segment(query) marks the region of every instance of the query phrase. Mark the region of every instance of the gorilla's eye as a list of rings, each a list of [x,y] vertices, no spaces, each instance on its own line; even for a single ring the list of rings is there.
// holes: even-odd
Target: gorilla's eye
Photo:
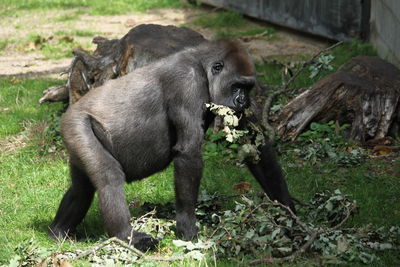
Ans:
[[[221,72],[223,68],[224,64],[223,66],[223,62],[216,62],[212,67],[212,74],[215,75]]]

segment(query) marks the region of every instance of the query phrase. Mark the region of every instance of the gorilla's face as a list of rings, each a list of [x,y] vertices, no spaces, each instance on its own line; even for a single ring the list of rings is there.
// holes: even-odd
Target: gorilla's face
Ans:
[[[250,106],[249,92],[254,87],[256,79],[255,78],[255,73],[254,66],[250,57],[246,51],[235,43],[232,50],[232,44],[230,44],[230,49],[222,56],[220,60],[214,61],[210,64],[208,72],[209,87],[211,98],[211,102],[221,105],[227,106],[238,112],[242,111]]]

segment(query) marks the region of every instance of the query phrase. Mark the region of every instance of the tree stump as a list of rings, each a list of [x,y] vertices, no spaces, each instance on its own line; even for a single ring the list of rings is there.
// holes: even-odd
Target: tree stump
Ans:
[[[179,28],[174,26],[164,26],[152,24],[144,24],[133,28],[123,37],[120,39],[109,40],[103,37],[98,36],[93,39],[93,43],[97,44],[97,48],[92,55],[82,49],[74,49],[75,56],[67,72],[68,76],[66,84],[61,86],[53,86],[43,91],[44,95],[39,101],[40,103],[58,101],[74,103],[90,90],[101,85],[107,80],[117,78],[145,65],[189,47],[196,46],[202,42],[206,41],[202,35],[188,28],[183,27]]]
[[[377,139],[385,137],[391,128],[395,135],[399,135],[400,113],[399,99],[400,95],[400,71],[393,65],[376,57],[360,56],[354,58],[344,65],[335,73],[321,80],[287,104],[280,112],[277,117],[277,133],[285,140],[294,140],[312,121],[321,122],[336,121],[340,124],[350,124],[347,134],[350,139],[362,142],[371,139]]]

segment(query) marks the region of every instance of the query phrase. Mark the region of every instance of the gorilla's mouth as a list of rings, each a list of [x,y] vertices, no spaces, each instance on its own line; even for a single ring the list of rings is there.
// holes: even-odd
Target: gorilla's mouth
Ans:
[[[237,111],[242,111],[250,106],[250,104],[248,99],[249,98],[244,95],[240,94],[235,97],[233,101],[234,103],[235,108],[236,106]]]
[[[250,106],[249,93],[249,92],[254,86],[254,82],[250,81],[242,82],[244,81],[235,83],[231,86],[233,95],[233,99],[234,109],[239,112],[242,111]]]

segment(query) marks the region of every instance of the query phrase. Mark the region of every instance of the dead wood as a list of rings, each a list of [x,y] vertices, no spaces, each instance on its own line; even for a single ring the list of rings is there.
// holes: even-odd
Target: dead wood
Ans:
[[[120,39],[109,40],[103,37],[98,36],[93,39],[93,43],[97,44],[97,47],[93,54],[80,48],[74,50],[74,58],[70,66],[66,72],[68,78],[65,86],[56,87],[51,87],[44,91],[44,95],[39,101],[40,103],[58,101],[67,101],[69,100],[70,104],[74,103],[90,90],[101,85],[107,80],[117,78],[145,65],[189,47],[198,45],[202,42],[206,41],[202,35],[190,29],[184,27],[166,26],[151,24],[144,24],[133,28],[123,37]]]
[[[399,103],[400,93],[400,71],[393,65],[376,57],[360,56],[352,59],[335,73],[321,80],[287,104],[280,112],[277,117],[277,133],[284,139],[295,140],[298,135],[313,121],[321,122],[336,121],[340,124],[350,124],[351,126],[347,134],[350,139],[363,142],[369,139],[376,139],[385,137],[391,128],[398,127],[400,120],[400,107]]]

